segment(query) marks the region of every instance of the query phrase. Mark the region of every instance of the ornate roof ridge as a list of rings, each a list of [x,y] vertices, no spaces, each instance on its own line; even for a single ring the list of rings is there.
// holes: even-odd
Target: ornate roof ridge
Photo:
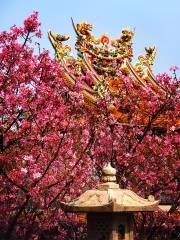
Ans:
[[[57,60],[58,60],[64,70],[63,75],[65,81],[73,88],[80,79],[85,79],[81,81],[82,90],[81,90],[84,96],[84,105],[89,108],[98,107],[97,99],[101,98],[105,95],[121,94],[121,87],[127,84],[123,79],[123,77],[129,76],[132,83],[132,89],[130,90],[130,94],[136,94],[138,88],[141,89],[145,96],[146,92],[150,92],[152,95],[157,96],[161,99],[166,99],[169,95],[168,91],[161,86],[157,81],[152,69],[153,63],[157,52],[155,47],[145,47],[145,54],[138,57],[136,62],[132,64],[133,51],[132,42],[134,35],[134,31],[123,29],[118,39],[112,40],[105,34],[98,38],[94,37],[92,33],[93,26],[85,21],[75,24],[72,19],[73,27],[77,36],[75,47],[77,51],[77,57],[74,57],[71,51],[71,47],[66,44],[66,42],[70,37],[66,35],[56,34],[51,31],[48,32],[49,39],[55,51]],[[128,109],[122,110],[113,103],[108,106],[108,111],[113,114],[122,124],[129,124],[132,119],[132,114],[128,113]],[[146,125],[152,115],[152,112],[144,107],[143,98],[138,106],[139,111],[138,115],[144,112],[144,118],[137,122],[137,125],[142,126]],[[152,125],[159,128],[167,128],[171,119],[167,117],[163,112],[153,121]],[[89,75],[90,80],[87,79]]]

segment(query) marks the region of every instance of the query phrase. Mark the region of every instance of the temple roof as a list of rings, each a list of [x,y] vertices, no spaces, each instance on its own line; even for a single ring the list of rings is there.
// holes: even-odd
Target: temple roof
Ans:
[[[103,169],[103,178],[104,183],[100,184],[97,188],[98,189],[88,190],[84,193],[78,198],[67,203],[61,203],[64,210],[72,212],[126,212],[149,211],[155,211],[158,207],[159,201],[155,201],[153,196],[151,196],[147,199],[142,198],[132,191],[127,189],[121,189],[117,183],[115,183],[116,179],[115,175],[117,171],[109,165]]]
[[[130,76],[134,87],[130,93],[131,94],[136,94],[137,87],[146,93],[147,89],[155,96],[159,96],[162,100],[167,98],[168,92],[157,81],[152,69],[156,53],[156,48],[153,46],[149,47],[145,47],[145,54],[138,56],[137,60],[133,61],[133,40],[135,32],[126,28],[122,30],[120,35],[115,39],[111,40],[107,34],[104,34],[98,38],[92,34],[93,26],[90,24],[84,21],[75,25],[72,19],[72,24],[77,37],[75,47],[77,51],[77,56],[72,55],[71,47],[66,44],[66,42],[69,38],[69,36],[65,35],[56,34],[51,31],[48,32],[49,39],[55,51],[57,59],[64,69],[63,76],[65,80],[71,87],[75,86],[79,78],[85,79],[81,82],[82,90],[84,97],[84,105],[89,108],[93,107],[98,108],[97,103],[97,99],[102,97],[108,92],[110,95],[117,94],[121,95],[120,88],[123,84],[126,84],[116,72],[120,72],[123,76]],[[113,113],[119,122],[126,124],[130,122],[132,118],[131,113],[128,113],[128,109],[123,110],[119,108],[113,103],[108,106],[109,112]],[[143,111],[144,117],[136,124],[145,126],[147,124],[152,116],[152,112],[144,105],[143,98],[138,105],[140,116]],[[152,125],[165,128],[171,120],[163,112],[153,121]],[[87,75],[90,75],[90,80],[87,80]]]

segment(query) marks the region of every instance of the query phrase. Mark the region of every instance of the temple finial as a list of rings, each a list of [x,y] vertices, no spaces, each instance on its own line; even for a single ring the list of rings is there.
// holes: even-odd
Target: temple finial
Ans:
[[[102,173],[103,173],[102,180],[104,183],[109,182],[116,182],[116,169],[112,167],[110,162],[109,161],[108,165],[103,168]]]

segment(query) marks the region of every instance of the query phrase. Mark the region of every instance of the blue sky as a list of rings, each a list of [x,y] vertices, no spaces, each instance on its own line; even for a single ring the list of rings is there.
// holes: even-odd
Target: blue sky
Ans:
[[[53,50],[49,43],[47,36],[47,31],[50,29],[58,33],[71,35],[70,45],[73,46],[75,40],[75,36],[70,19],[72,16],[76,23],[85,20],[94,25],[94,33],[97,37],[106,32],[112,39],[117,38],[120,34],[122,29],[126,27],[135,28],[134,47],[134,58],[143,53],[145,46],[154,45],[158,48],[158,54],[154,66],[154,73],[160,73],[167,72],[172,64],[180,67],[180,0],[126,0],[53,0],[0,0],[0,30],[6,30],[11,26],[15,24],[19,26],[23,24],[23,20],[34,11],[38,11],[40,15],[40,20],[42,24],[42,28],[43,36],[41,42],[41,47],[49,50],[53,55]]]

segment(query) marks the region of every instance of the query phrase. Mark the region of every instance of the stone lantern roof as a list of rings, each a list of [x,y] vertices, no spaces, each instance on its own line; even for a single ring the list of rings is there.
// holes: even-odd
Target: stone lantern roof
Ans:
[[[63,209],[70,212],[125,212],[154,211],[158,209],[158,205],[159,201],[155,201],[154,197],[150,196],[146,199],[142,198],[132,191],[127,189],[121,189],[116,182],[116,169],[112,167],[110,163],[105,167],[103,169],[103,174],[102,179],[103,183],[98,185],[97,189],[88,190],[85,192],[78,198],[67,203],[62,203]]]

